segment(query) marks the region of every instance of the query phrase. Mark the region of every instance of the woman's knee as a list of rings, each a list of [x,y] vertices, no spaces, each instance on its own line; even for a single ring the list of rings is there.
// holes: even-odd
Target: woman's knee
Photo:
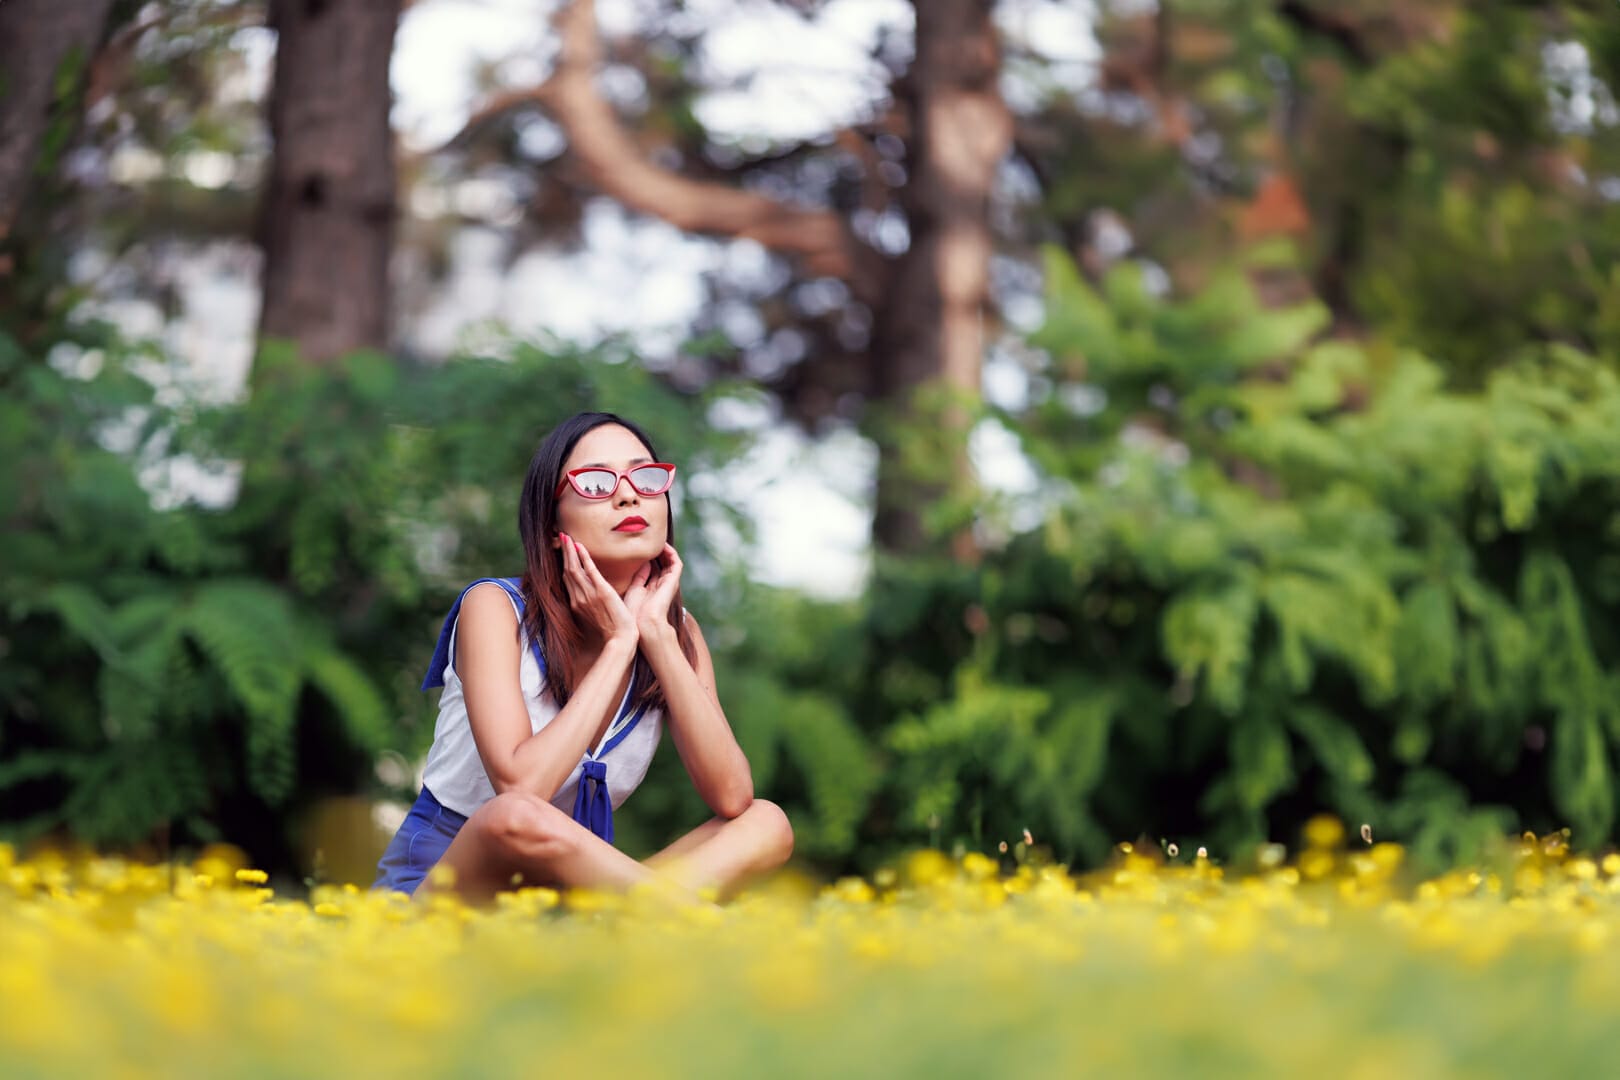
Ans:
[[[567,819],[552,805],[535,795],[525,792],[507,792],[497,795],[480,810],[482,831],[496,847],[507,854],[527,857],[559,855],[571,847],[573,837],[564,825]]]
[[[794,845],[794,836],[791,823],[784,811],[776,803],[755,797],[746,814],[756,819],[756,826],[761,832],[764,839],[762,852],[773,866],[786,861],[792,853]]]

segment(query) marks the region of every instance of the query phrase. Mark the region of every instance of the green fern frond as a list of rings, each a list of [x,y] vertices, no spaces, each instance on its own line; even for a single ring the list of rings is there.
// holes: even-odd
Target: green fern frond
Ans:
[[[781,727],[786,691],[776,680],[765,674],[740,670],[723,682],[720,690],[727,715],[739,744],[748,758],[757,790],[768,790],[776,776],[781,748]]]
[[[1595,715],[1607,686],[1587,629],[1578,588],[1566,559],[1543,548],[1532,552],[1523,564],[1520,589],[1521,605],[1525,612],[1540,675],[1541,696],[1545,702],[1561,708]]]
[[[340,517],[320,498],[312,497],[301,502],[293,515],[289,561],[290,572],[301,593],[307,596],[316,595],[333,584],[339,555]]]
[[[147,637],[127,640],[120,663],[104,665],[99,675],[98,683],[103,715],[109,735],[118,738],[144,739],[153,736],[157,720],[172,706],[171,679],[174,658],[181,640],[182,625],[177,618],[158,627]]]
[[[72,779],[80,777],[88,767],[89,759],[83,754],[59,750],[32,750],[21,752],[0,764],[0,791],[24,782],[54,776],[60,776]]]
[[[1309,705],[1301,705],[1288,710],[1286,714],[1289,725],[1311,750],[1316,760],[1326,772],[1346,785],[1354,787],[1370,784],[1374,777],[1374,761],[1353,726],[1325,709]]]
[[[1294,771],[1288,738],[1282,727],[1271,719],[1255,715],[1240,717],[1234,724],[1230,735],[1231,778],[1235,797],[1241,805],[1252,810],[1261,810],[1293,781]]]
[[[184,592],[172,587],[160,586],[144,591],[107,612],[105,626],[120,643],[131,643],[166,631],[168,624],[182,619],[185,605]]]
[[[1235,580],[1182,590],[1167,606],[1161,623],[1164,654],[1182,678],[1192,681],[1204,675],[1213,702],[1231,716],[1243,707],[1247,674],[1251,658],[1251,635],[1259,604],[1253,587]]]
[[[139,748],[129,747],[123,752],[98,758],[93,769],[85,774],[68,799],[64,809],[79,836],[95,844],[123,845],[146,839],[161,825],[200,810],[208,804],[208,788],[189,781],[175,782],[196,770],[192,755],[184,748],[164,739]]]
[[[783,746],[805,778],[815,816],[815,827],[803,831],[803,849],[808,852],[846,852],[854,843],[856,830],[864,816],[879,779],[870,746],[835,702],[810,694],[798,694],[788,700],[779,721]]]
[[[1055,710],[1039,750],[1041,759],[1049,764],[1054,786],[1060,790],[1064,801],[1078,804],[1093,790],[1104,774],[1107,761],[1108,740],[1120,708],[1122,694],[1114,684],[1093,685],[1070,680],[1054,697],[1060,704]]]
[[[1395,636],[1395,648],[1403,691],[1419,703],[1425,705],[1440,701],[1454,691],[1460,658],[1460,636],[1456,608],[1449,591],[1441,584],[1431,581],[1418,584],[1405,596]]]
[[[39,598],[39,606],[57,615],[72,633],[87,644],[106,662],[118,662],[121,658],[118,641],[109,628],[109,610],[101,598],[86,586],[75,583],[62,583],[49,587]]]
[[[185,628],[190,636],[215,665],[247,712],[257,715],[289,714],[301,680],[304,656],[288,604],[279,592],[256,584],[227,582],[200,586],[186,612]]]
[[[224,582],[200,587],[190,605],[185,625],[190,636],[213,662],[247,715],[248,782],[251,788],[274,805],[291,792],[295,771],[294,739],[296,698],[304,676],[304,652],[289,605],[279,592],[252,582]]]
[[[390,746],[392,729],[388,707],[370,680],[356,663],[312,634],[305,637],[304,673],[309,683],[333,704],[347,734],[355,744],[373,754],[378,753]]]
[[[989,681],[972,668],[963,668],[958,673],[956,693],[952,698],[926,710],[923,716],[902,720],[891,729],[886,739],[888,747],[907,756],[953,748],[970,747],[996,748],[991,743],[1007,744],[1030,736],[1038,719],[1050,709],[1050,691],[1040,688],[1010,686]]]
[[[290,707],[283,712],[250,714],[247,744],[248,785],[270,805],[279,805],[291,794],[296,776],[295,743],[295,714]]]
[[[1568,710],[1559,715],[1551,732],[1549,765],[1552,792],[1555,803],[1582,839],[1582,844],[1592,844],[1607,836],[1615,818],[1613,780],[1602,732],[1595,717],[1582,711]]]

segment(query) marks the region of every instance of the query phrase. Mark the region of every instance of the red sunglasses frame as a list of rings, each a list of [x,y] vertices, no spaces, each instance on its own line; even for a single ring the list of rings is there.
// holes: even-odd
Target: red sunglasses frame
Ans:
[[[651,493],[643,492],[631,482],[632,489],[640,496],[649,498],[667,493],[673,485],[676,468],[675,464],[656,462],[643,462],[620,472],[604,466],[588,466],[570,470],[564,474],[553,497],[561,495],[565,488],[571,487],[583,498],[594,501],[612,498],[617,492],[620,482],[628,481],[630,473],[641,469],[656,468],[666,472],[666,485],[658,491]],[[590,472],[613,472],[616,478],[612,488],[604,494],[596,495],[588,494],[580,488],[575,480],[576,475]]]

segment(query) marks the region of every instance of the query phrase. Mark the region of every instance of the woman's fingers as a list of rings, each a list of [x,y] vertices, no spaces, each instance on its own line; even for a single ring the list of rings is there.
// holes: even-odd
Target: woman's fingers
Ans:
[[[582,566],[582,571],[593,586],[599,590],[604,589],[611,591],[611,587],[596,567],[587,549],[581,543],[578,547],[578,552]]]
[[[673,604],[675,592],[679,585],[683,564],[678,554],[672,546],[666,544],[663,553],[664,563],[650,589],[648,596],[641,609],[642,613],[657,618],[666,617]]]
[[[571,606],[578,610],[582,610],[590,605],[594,584],[583,563],[584,547],[570,536],[562,534],[562,543],[564,554],[565,585],[568,589]]]
[[[599,601],[602,606],[606,620],[603,624],[603,630],[612,629],[611,624],[617,624],[632,617],[624,600],[607,580],[596,566],[588,550],[582,544],[579,549],[583,564]]]
[[[574,555],[572,538],[563,533],[558,533],[558,544],[563,574],[565,588],[569,594],[570,601],[575,602],[574,589],[572,585]]]
[[[664,550],[665,563],[658,582],[658,589],[672,592],[679,582],[684,565],[677,551],[670,545],[666,543]]]
[[[635,616],[654,595],[668,594],[669,569],[658,570],[654,561],[643,563],[635,572],[622,598],[596,565],[588,549],[580,542],[565,534],[559,534],[565,578],[571,608],[607,633],[634,627]],[[666,546],[666,553],[674,550]],[[677,575],[679,562],[676,555]]]

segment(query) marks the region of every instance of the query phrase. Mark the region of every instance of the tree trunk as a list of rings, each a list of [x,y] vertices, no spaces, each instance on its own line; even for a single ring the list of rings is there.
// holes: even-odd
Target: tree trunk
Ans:
[[[401,0],[272,0],[270,19],[279,36],[269,118],[275,153],[259,225],[265,258],[260,336],[292,340],[307,361],[321,363],[360,347],[384,347],[388,341],[389,264],[394,231],[396,200],[389,69]]]
[[[681,177],[646,159],[594,84],[600,57],[593,0],[569,0],[555,16],[561,53],[554,74],[543,86],[500,94],[475,114],[464,134],[513,109],[535,104],[546,109],[567,133],[572,153],[593,185],[628,206],[688,230],[722,236],[746,236],[795,259],[811,274],[839,277],[873,310],[874,326],[869,351],[874,412],[889,414],[871,425],[881,448],[874,539],[886,553],[918,553],[928,545],[919,508],[939,498],[970,492],[971,474],[966,453],[967,409],[946,409],[942,424],[932,424],[926,452],[905,457],[891,419],[917,417],[916,390],[934,383],[969,401],[979,396],[992,240],[988,217],[990,195],[998,165],[1010,148],[1013,121],[999,94],[1000,51],[991,16],[994,0],[913,0],[916,16],[916,59],[894,93],[909,117],[908,178],[899,195],[910,229],[910,248],[892,261],[857,239],[836,211],[805,208],[724,184]],[[953,538],[951,549],[960,556],[971,555],[971,538],[964,529]]]
[[[885,303],[877,310],[872,351],[879,402],[891,417],[917,417],[916,391],[928,384],[940,385],[958,400],[977,400],[987,336],[985,330],[992,238],[989,221],[989,201],[997,169],[1010,146],[1013,122],[999,92],[1000,50],[992,19],[993,0],[912,0],[916,15],[915,59],[896,91],[911,116],[907,182],[900,190],[909,228],[910,246],[896,262]],[[880,449],[874,533],[879,548],[890,553],[922,551],[927,545],[920,509],[940,498],[965,494],[972,480],[966,452],[967,416],[963,407],[946,407],[931,444],[943,460],[905,461],[891,429],[877,432]],[[972,553],[971,537],[963,532],[952,539],[951,548],[959,557]]]
[[[8,236],[35,167],[42,136],[53,122],[53,112],[60,103],[63,74],[73,76],[67,83],[75,90],[83,84],[91,58],[104,32],[112,0],[5,0],[0,3],[0,243]]]

